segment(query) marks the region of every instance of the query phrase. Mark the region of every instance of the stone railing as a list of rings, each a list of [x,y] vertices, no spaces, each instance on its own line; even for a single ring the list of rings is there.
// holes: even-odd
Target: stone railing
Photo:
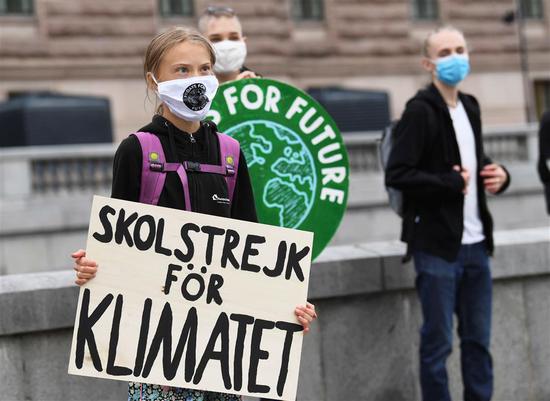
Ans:
[[[3,178],[0,188],[0,198],[5,197],[38,196],[54,193],[69,193],[87,191],[109,190],[112,177],[112,160],[116,146],[109,144],[103,145],[77,145],[0,149],[0,174]],[[536,125],[486,129],[484,137],[486,153],[500,162],[518,162],[534,160],[536,156]],[[344,140],[348,151],[352,172],[379,172],[380,167],[377,147],[381,132],[364,132],[344,134]]]
[[[484,134],[484,146],[486,154],[498,161],[503,162],[523,162],[535,160],[536,156],[536,144],[537,124],[526,125],[503,127],[494,127],[485,129]],[[383,133],[376,131],[365,132],[349,133],[344,135],[344,139],[348,152],[352,172],[376,172],[381,170],[378,153],[378,144],[382,134]]]
[[[112,177],[112,164],[115,148],[114,144],[95,144],[93,145],[72,145],[17,148],[6,148],[0,149],[0,175],[3,179],[0,185],[0,198],[20,198],[52,194],[59,194],[89,191],[102,191],[110,189]]]
[[[300,401],[364,400],[416,401],[420,399],[418,380],[418,333],[421,315],[414,289],[414,268],[401,264],[402,245],[395,242],[378,242],[327,248],[311,269],[309,297],[316,305],[321,317],[304,341],[298,396]],[[118,400],[125,398],[125,382],[98,380],[67,375],[68,357],[78,292],[73,282],[74,271],[67,271],[0,276],[0,376],[2,380],[0,400],[83,400],[87,399]],[[495,236],[497,247],[493,262],[494,294],[492,351],[495,371],[495,401],[540,401],[550,399],[550,347],[548,341],[550,334],[550,234],[547,228],[497,232]],[[461,399],[461,389],[458,342],[455,338],[455,348],[449,362],[452,398]]]

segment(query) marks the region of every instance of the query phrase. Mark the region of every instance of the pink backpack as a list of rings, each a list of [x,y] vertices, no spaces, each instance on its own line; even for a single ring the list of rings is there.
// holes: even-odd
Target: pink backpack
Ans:
[[[138,138],[142,151],[142,170],[139,202],[157,205],[166,179],[166,172],[175,171],[179,175],[183,188],[186,210],[191,212],[191,205],[187,173],[189,171],[195,172],[219,174],[224,176],[227,183],[229,200],[232,202],[237,176],[240,152],[240,147],[238,141],[222,133],[218,133],[221,165],[202,164],[197,162],[185,161],[181,163],[167,163],[161,143],[157,136],[148,132],[138,132],[133,134]]]

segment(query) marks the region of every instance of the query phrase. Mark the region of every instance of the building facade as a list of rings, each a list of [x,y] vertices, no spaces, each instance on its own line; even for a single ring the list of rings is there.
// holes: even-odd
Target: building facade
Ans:
[[[236,0],[232,1],[182,0],[0,0],[0,101],[20,92],[51,90],[74,94],[88,94],[108,96],[111,102],[116,138],[120,140],[146,123],[154,110],[154,94],[147,95],[143,78],[142,59],[145,48],[155,32],[174,25],[196,26],[197,18],[209,4],[232,6],[241,18],[249,49],[247,66],[265,76],[287,81],[299,87],[340,86],[348,88],[386,90],[390,93],[392,116],[398,117],[407,99],[430,80],[420,67],[422,41],[427,33],[439,24],[451,24],[465,32],[470,48],[473,72],[464,84],[464,90],[476,95],[481,103],[485,123],[489,125],[519,124],[526,121],[526,97],[523,83],[525,76],[532,102],[532,118],[550,106],[550,0],[522,0],[518,9],[514,0]],[[522,53],[526,62],[522,71]]]

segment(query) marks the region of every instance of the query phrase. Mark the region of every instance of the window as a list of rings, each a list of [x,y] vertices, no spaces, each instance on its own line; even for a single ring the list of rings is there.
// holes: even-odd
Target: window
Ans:
[[[195,9],[193,0],[160,0],[159,5],[160,11],[160,15],[164,17],[190,17],[194,16]]]
[[[437,20],[439,17],[439,8],[437,0],[412,0],[413,10],[413,18],[416,20],[423,20],[428,21]]]
[[[0,0],[0,15],[29,15],[33,14],[33,0]]]
[[[292,5],[292,15],[295,21],[320,21],[324,19],[324,4],[323,0],[293,0]]]
[[[543,0],[520,0],[521,7],[521,11],[524,18],[531,19],[543,19]]]
[[[550,110],[550,80],[542,80],[540,81],[535,81],[534,86],[534,91],[537,115],[540,119],[545,110]]]

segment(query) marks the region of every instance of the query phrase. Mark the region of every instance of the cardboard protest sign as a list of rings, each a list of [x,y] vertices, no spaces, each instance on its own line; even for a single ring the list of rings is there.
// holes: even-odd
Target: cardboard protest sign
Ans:
[[[81,288],[75,322],[69,367],[71,374],[289,400],[295,400],[303,332],[294,314],[294,308],[306,302],[311,257],[312,233],[95,196],[92,208],[86,256],[98,262],[98,275]]]
[[[209,116],[217,125],[219,130],[237,139],[245,156],[251,178],[259,221],[262,223],[314,232],[313,258],[319,255],[333,237],[343,217],[347,205],[350,168],[346,149],[340,131],[327,111],[314,99],[302,90],[282,82],[264,78],[233,81],[221,85],[213,102]]]

